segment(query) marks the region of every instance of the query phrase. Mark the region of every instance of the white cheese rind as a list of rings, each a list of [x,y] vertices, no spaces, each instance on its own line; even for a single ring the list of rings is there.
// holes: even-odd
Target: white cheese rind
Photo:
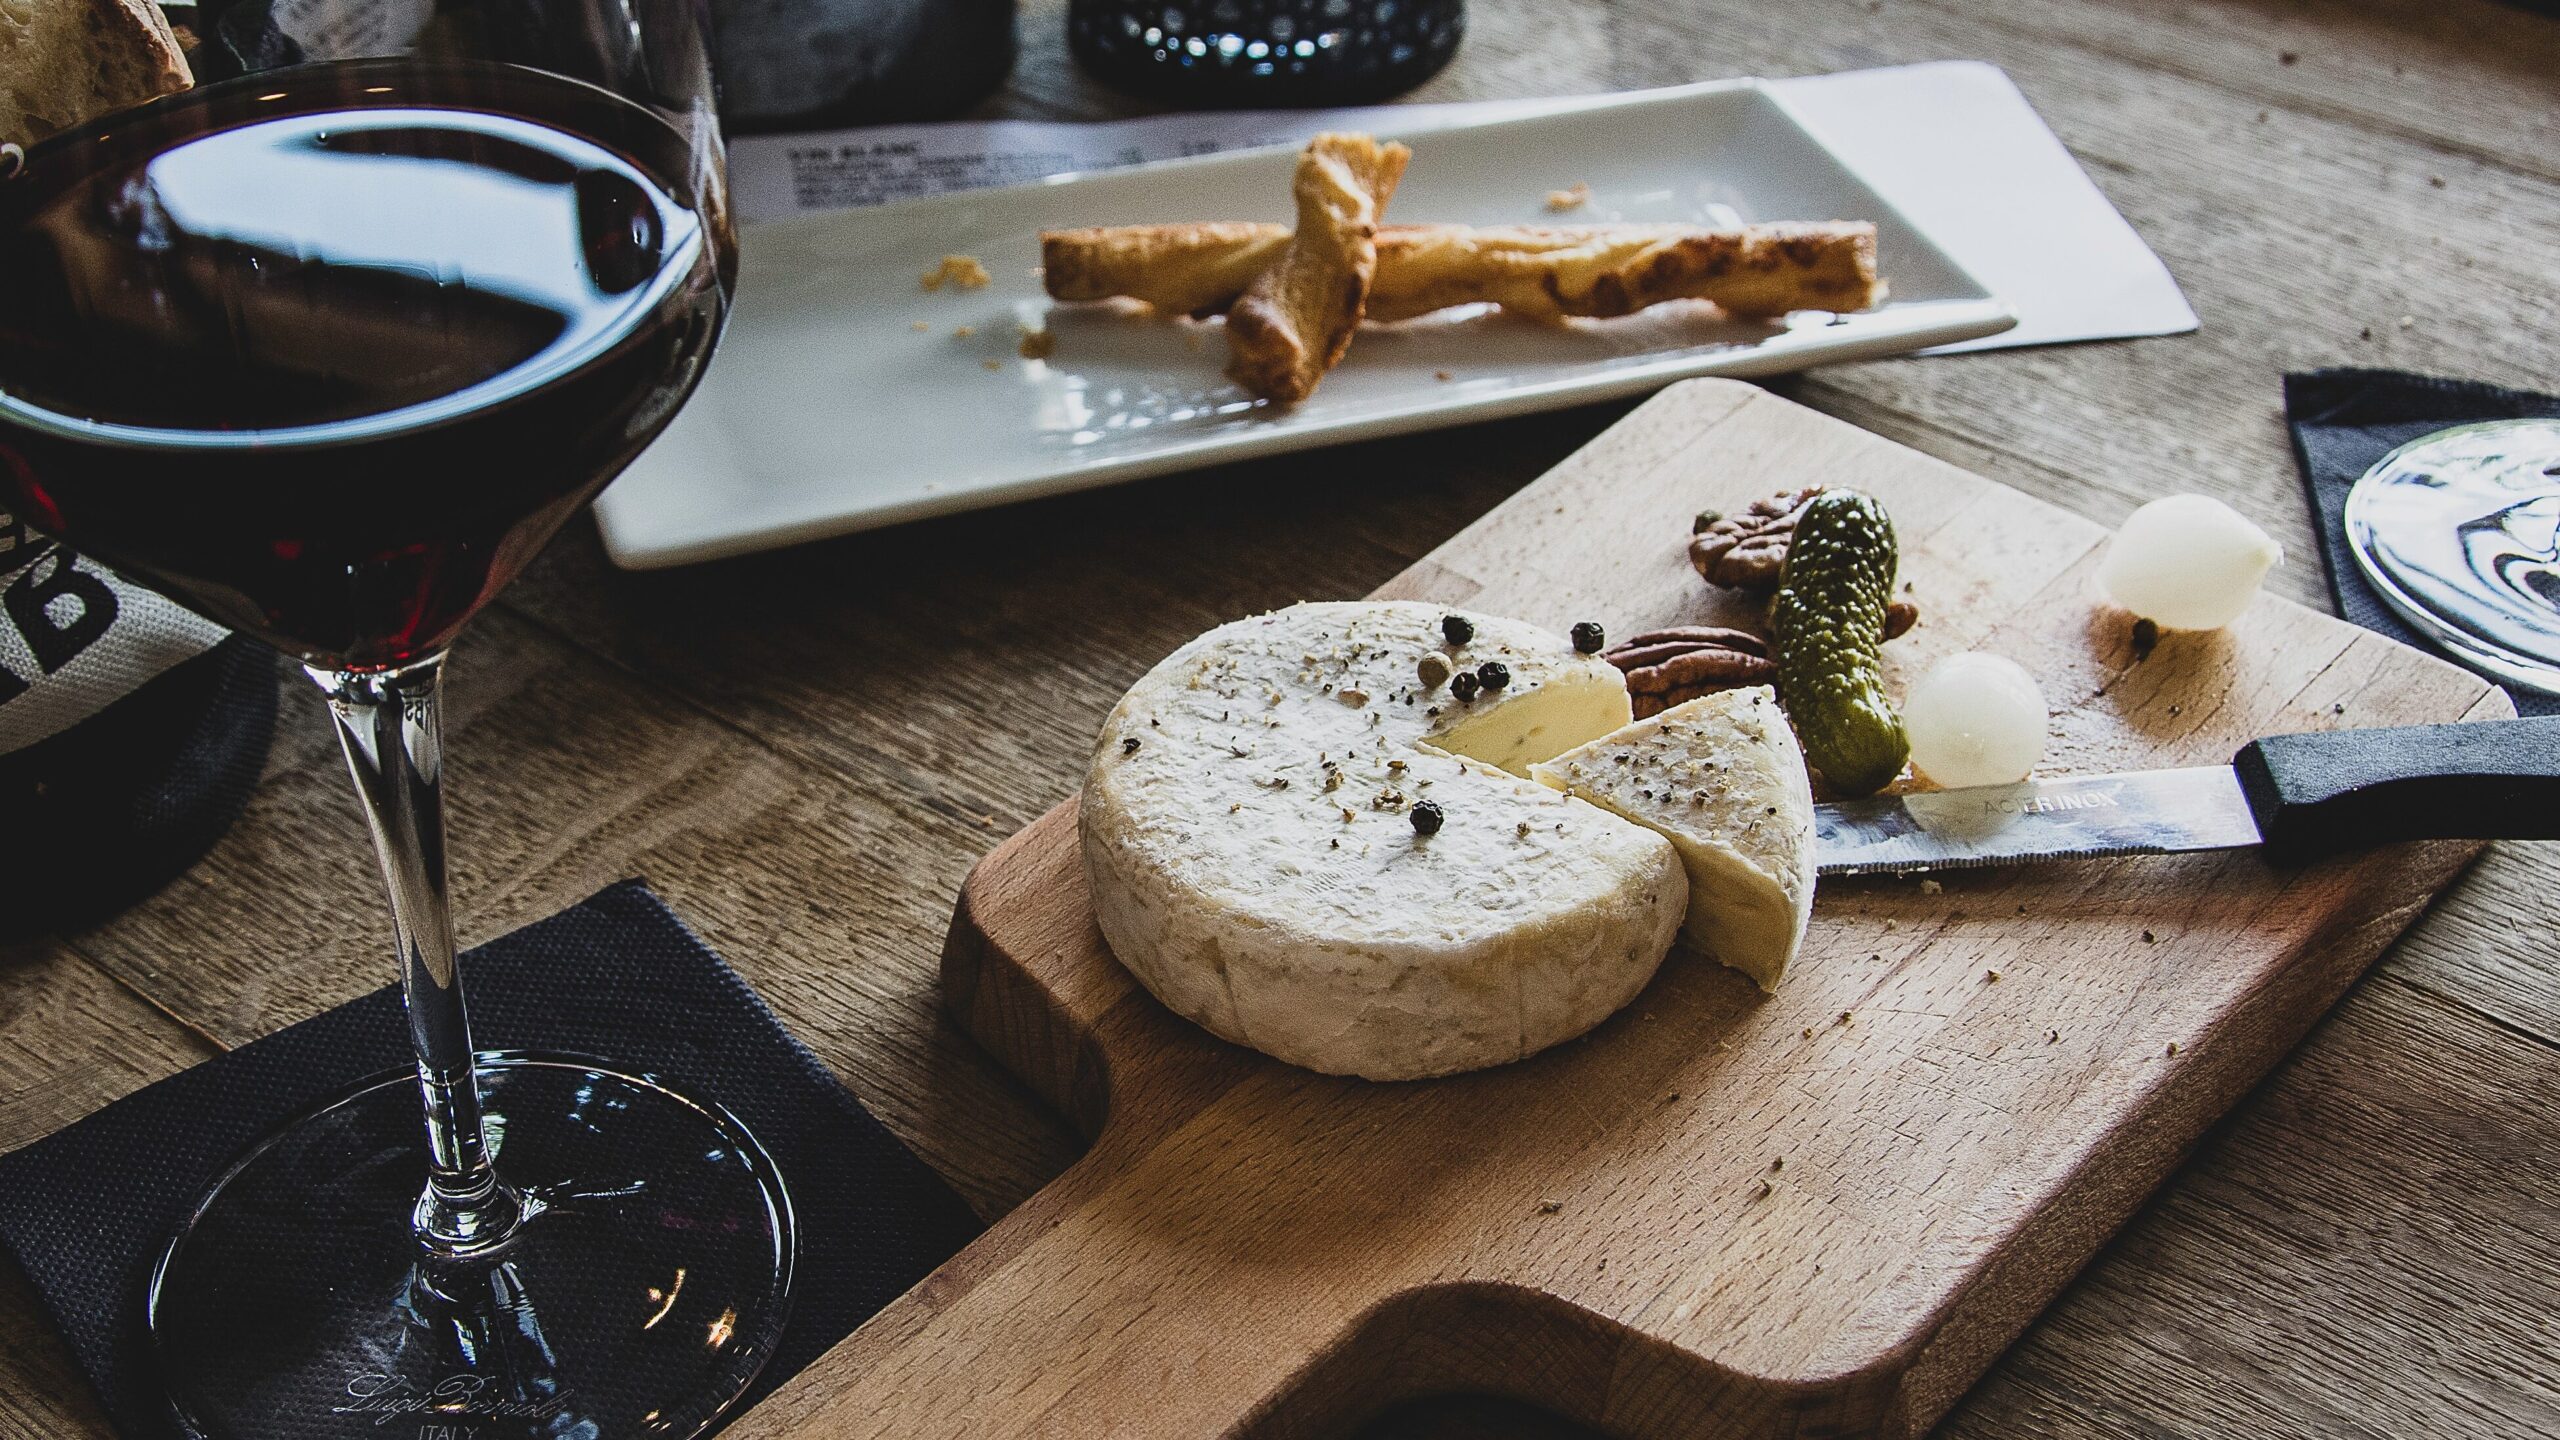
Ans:
[[[1532,768],[1539,780],[1667,836],[1677,848],[1690,878],[1690,898],[1682,935],[1694,948],[1751,976],[1765,990],[1774,990],[1802,942],[1809,920],[1816,874],[1813,803],[1801,748],[1771,688],[1753,687],[1693,699]]]
[[[1220,627],[1173,654],[1132,687],[1099,735],[1078,816],[1095,915],[1116,956],[1166,1005],[1225,1038],[1314,1070],[1379,1079],[1420,1078],[1511,1061],[1588,1030],[1642,989],[1675,938],[1689,885],[1673,847],[1659,836],[1536,783],[1441,748],[1455,735],[1523,768],[1626,718],[1626,693],[1615,669],[1535,626],[1473,614],[1474,640],[1450,647],[1439,632],[1445,607],[1386,602],[1304,605]],[[1467,670],[1498,659],[1513,677],[1501,692],[1466,705],[1419,682],[1416,663],[1428,653]],[[1443,812],[1438,833],[1419,835],[1409,811],[1426,799]]]

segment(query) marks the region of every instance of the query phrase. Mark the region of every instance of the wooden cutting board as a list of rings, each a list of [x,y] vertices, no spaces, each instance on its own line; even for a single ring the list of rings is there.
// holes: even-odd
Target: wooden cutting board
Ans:
[[[1002,845],[967,880],[945,952],[946,1001],[971,1033],[1095,1137],[1082,1161],[729,1431],[732,1436],[1332,1436],[1391,1401],[1448,1390],[1505,1394],[1629,1437],[1915,1435],[1939,1418],[2246,1088],[2268,1070],[2477,849],[2461,842],[2410,846],[2283,873],[2244,853],[1824,884],[1805,951],[1777,996],[1681,951],[1636,1002],[1589,1037],[1514,1066],[1443,1081],[1388,1086],[1312,1075],[1217,1041],[1162,1009],[1111,959],[1090,916],[1069,803]],[[1888,648],[1899,685],[1942,653],[1984,647],[2024,663],[2056,710],[2045,774],[2217,762],[2262,732],[2506,716],[2505,697],[2465,671],[2273,597],[2226,633],[2171,636],[2137,662],[2126,616],[2093,603],[2099,525],[1734,381],[1673,387],[1379,591],[1565,625],[1598,617],[1616,634],[1738,614],[1688,569],[1681,544],[1693,513],[1819,480],[1878,493],[1895,516],[1922,626]]]

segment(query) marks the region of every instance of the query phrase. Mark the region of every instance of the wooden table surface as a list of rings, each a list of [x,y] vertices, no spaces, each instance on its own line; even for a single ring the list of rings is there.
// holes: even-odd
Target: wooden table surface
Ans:
[[[1175,643],[1223,619],[1297,599],[1363,594],[1595,434],[1626,408],[1607,406],[1224,468],[676,573],[618,575],[580,524],[475,627],[456,656],[450,721],[457,893],[466,940],[488,938],[637,873],[705,933],[884,1120],[992,1217],[1062,1170],[1076,1142],[939,1015],[932,976],[954,889],[973,859],[1068,793],[1093,729],[1126,684]],[[2479,0],[1869,0],[1475,0],[1465,48],[1415,100],[1560,94],[1962,57],[2003,65],[2186,288],[2205,328],[2186,337],[1860,364],[1782,383],[1793,398],[2108,522],[2171,489],[2217,493],[2277,534],[2293,558],[2274,583],[2316,605],[2324,592],[2280,420],[2280,372],[2324,364],[2380,364],[2560,390],[2560,22]],[[2560,847],[2500,844],[2422,919],[1952,1414],[1954,1436],[2551,1436],[2560,1418]],[[387,982],[392,975],[373,865],[316,699],[292,687],[266,782],[243,823],[196,870],[111,924],[0,950],[0,1149],[29,1142],[150,1081]],[[109,1434],[21,1276],[0,1265],[0,1438],[42,1440]],[[987,114],[1100,118],[1136,108],[1086,82],[1062,54],[1060,0],[1032,0],[1015,80]],[[1542,1417],[1464,1398],[1422,1401],[1378,1420],[1373,1436],[1562,1435]]]

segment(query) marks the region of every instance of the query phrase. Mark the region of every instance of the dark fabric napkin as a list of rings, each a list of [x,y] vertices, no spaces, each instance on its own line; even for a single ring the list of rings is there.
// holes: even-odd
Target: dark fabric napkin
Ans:
[[[2436,651],[2432,643],[2406,624],[2367,584],[2346,541],[2342,514],[2351,486],[2378,460],[2401,445],[2450,426],[2493,420],[2560,417],[2560,397],[2393,371],[2365,369],[2326,369],[2286,375],[2284,385],[2287,416],[2336,608],[2349,621],[2423,650]],[[2509,690],[2521,716],[2560,714],[2560,698]]]
[[[959,1197],[869,1114],[814,1054],[792,1037],[740,976],[699,941],[640,881],[624,881],[562,913],[482,946],[466,958],[475,1043],[484,1048],[546,1049],[606,1057],[728,1106],[766,1145],[792,1193],[800,1237],[792,1313],[757,1395],[799,1370],[966,1243],[981,1227]],[[0,1157],[0,1241],[23,1266],[126,1440],[171,1440],[174,1430],[150,1371],[140,1303],[148,1270],[177,1223],[232,1155],[288,1118],[365,1076],[409,1062],[397,988],[391,986],[149,1086],[38,1142]]]

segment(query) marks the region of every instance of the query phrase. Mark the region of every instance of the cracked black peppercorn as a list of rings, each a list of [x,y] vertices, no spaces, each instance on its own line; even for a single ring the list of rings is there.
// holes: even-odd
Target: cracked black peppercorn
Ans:
[[[1139,750],[1141,743],[1137,737],[1126,737],[1122,743],[1123,753],[1133,755]]]
[[[1463,703],[1472,701],[1478,693],[1479,683],[1477,676],[1471,672],[1458,672],[1448,684],[1453,697]]]
[[[1487,661],[1478,667],[1475,676],[1482,689],[1488,692],[1501,690],[1507,685],[1511,677],[1507,666],[1498,661]]]
[[[1412,826],[1418,835],[1427,837],[1436,833],[1441,829],[1445,818],[1443,812],[1435,802],[1424,800],[1413,805],[1409,813]]]
[[[1589,654],[1597,653],[1605,646],[1605,632],[1602,626],[1596,622],[1584,621],[1571,626],[1570,637],[1574,648],[1578,653]]]
[[[1471,621],[1460,615],[1453,614],[1442,617],[1441,630],[1448,643],[1454,646],[1463,646],[1472,640],[1475,631]]]

